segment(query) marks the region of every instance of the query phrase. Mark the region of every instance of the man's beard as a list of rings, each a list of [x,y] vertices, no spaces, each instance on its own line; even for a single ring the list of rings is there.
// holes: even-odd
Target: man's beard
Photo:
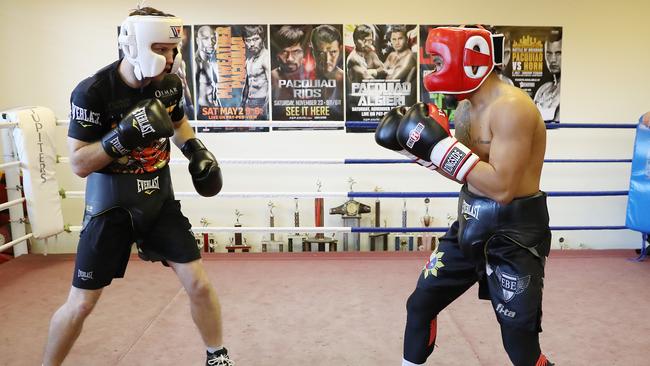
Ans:
[[[447,109],[456,109],[458,105],[458,99],[456,95],[452,94],[444,94],[444,108]]]

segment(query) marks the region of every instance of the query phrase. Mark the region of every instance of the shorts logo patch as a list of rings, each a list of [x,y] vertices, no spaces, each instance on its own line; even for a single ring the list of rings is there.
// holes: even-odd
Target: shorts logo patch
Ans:
[[[499,303],[496,308],[496,312],[506,317],[512,318],[514,319],[516,315],[516,312],[506,308],[503,304]]]
[[[79,269],[78,268],[77,277],[80,279],[84,281],[91,280],[93,280],[93,271],[86,272]]]
[[[495,273],[498,279],[502,289],[503,298],[506,303],[510,301],[517,295],[522,293],[526,290],[529,285],[531,276],[529,275],[523,277],[519,277],[515,275],[509,274],[501,271],[499,267],[497,266]]]
[[[463,199],[462,204],[461,212],[466,221],[470,218],[473,218],[479,221],[480,205],[476,205],[476,206],[468,203],[464,200]]]
[[[139,193],[144,191],[144,193],[148,195],[152,194],[155,190],[159,190],[160,189],[159,184],[159,177],[155,177],[154,179],[148,180],[144,180],[136,179],[137,183],[137,192]]]
[[[430,275],[437,277],[438,269],[439,269],[445,266],[441,259],[444,255],[444,252],[440,252],[434,251],[430,256],[429,260],[425,265],[423,269],[425,279]]]

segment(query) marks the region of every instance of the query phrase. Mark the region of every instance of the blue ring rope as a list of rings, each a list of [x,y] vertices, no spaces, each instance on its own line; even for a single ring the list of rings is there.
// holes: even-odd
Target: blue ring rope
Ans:
[[[636,123],[546,123],[546,128],[549,129],[576,128],[599,128],[620,129],[635,128],[639,125]],[[345,124],[346,128],[365,129],[374,129],[378,126],[378,122],[351,121],[347,121]],[[454,128],[453,124],[450,124],[450,129]]]
[[[348,192],[346,197],[353,198],[446,198],[459,197],[459,192]],[[557,197],[574,197],[597,196],[624,196],[628,195],[628,191],[595,191],[591,192],[581,191],[549,191],[551,192],[546,192],[548,196]]]
[[[393,233],[397,232],[400,233],[423,232],[447,232],[448,227],[351,227],[351,232],[368,233]],[[629,229],[625,226],[551,226],[550,229],[554,231],[564,231],[609,230],[622,230]]]

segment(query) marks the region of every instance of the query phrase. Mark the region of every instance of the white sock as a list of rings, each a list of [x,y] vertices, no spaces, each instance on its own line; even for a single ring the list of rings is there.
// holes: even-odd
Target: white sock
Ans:
[[[408,361],[404,359],[403,358],[402,365],[403,366],[422,366],[425,364],[416,364]]]
[[[218,351],[223,349],[224,347],[221,345],[220,345],[216,347],[207,347],[207,351],[212,354]]]

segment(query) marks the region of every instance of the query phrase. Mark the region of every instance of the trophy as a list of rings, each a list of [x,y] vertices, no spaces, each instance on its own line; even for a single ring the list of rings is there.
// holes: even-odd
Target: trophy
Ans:
[[[407,250],[407,246],[409,251],[413,249],[413,239],[414,239],[412,234],[403,233],[399,235],[396,235],[395,240],[395,251],[403,251]],[[403,201],[402,218],[402,228],[407,228],[407,209],[406,200]]]
[[[270,235],[270,240],[262,240],[262,252],[267,252],[270,245],[272,249],[277,245],[279,252],[283,252],[284,243],[281,241],[275,241],[275,233],[271,232]],[[275,206],[273,202],[269,200],[268,204],[270,217],[269,215],[269,221],[270,227],[274,227],[274,215],[272,210]]]
[[[199,248],[199,250],[203,250],[205,252],[215,252],[217,243],[215,238],[214,233],[203,232],[199,234],[195,234],[196,241]],[[200,224],[204,227],[208,227],[210,223],[206,217],[202,217],[200,220]]]
[[[368,213],[371,211],[371,207],[353,199],[350,199],[341,205],[330,209],[330,214],[341,214],[343,219],[343,225],[347,227],[359,227],[361,215],[363,213]],[[360,251],[360,235],[357,231],[353,233],[343,233],[343,250],[346,251],[350,250],[355,251]],[[350,177],[348,181],[351,193],[353,190],[353,185],[357,183]]]
[[[380,239],[382,251],[387,251],[388,247],[388,237],[389,233],[381,233],[378,232],[369,234],[370,242],[370,251],[380,250],[376,248],[376,242]],[[380,201],[378,197],[375,201],[375,210],[374,227],[380,227],[380,222],[381,218],[380,211]],[[381,191],[381,187],[375,187],[373,191],[377,192]]]
[[[239,249],[243,252],[249,252],[251,247],[246,244],[246,239],[243,237],[241,232],[234,232],[234,238],[230,237],[230,245],[225,248],[230,252],[234,252]],[[241,223],[239,222],[239,218],[244,215],[239,210],[235,209],[236,222],[233,227],[242,227]]]
[[[288,242],[288,252],[299,252],[303,250],[304,242],[306,236],[297,232],[298,230],[293,234],[287,236]],[[294,216],[294,227],[299,228],[300,226],[300,216],[299,211],[298,198],[294,198],[295,203]]]
[[[316,233],[315,237],[309,237],[303,241],[303,251],[311,251],[311,244],[316,243],[318,244],[318,251],[336,251],[337,240],[329,237],[326,237],[324,233]],[[324,211],[324,198],[320,197],[315,198],[315,227],[323,227]],[[321,191],[322,184],[319,179],[317,182],[317,192]]]
[[[418,244],[418,250],[423,251],[435,250],[436,243],[433,240],[433,235],[429,232],[423,232]],[[420,222],[427,228],[431,226],[433,222],[433,217],[429,213],[429,207],[430,199],[426,197],[424,201],[425,203],[425,215],[421,218]]]

